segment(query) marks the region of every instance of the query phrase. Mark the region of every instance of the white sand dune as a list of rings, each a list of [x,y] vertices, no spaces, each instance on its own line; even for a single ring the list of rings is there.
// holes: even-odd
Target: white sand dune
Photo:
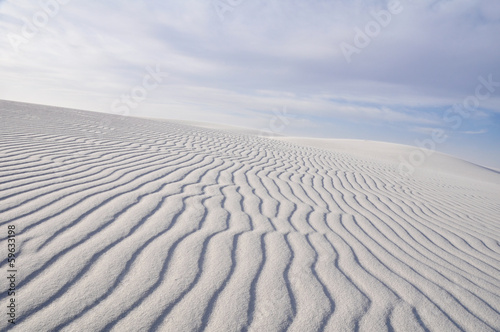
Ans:
[[[288,141],[169,122],[55,108],[2,101],[0,105],[1,140],[0,145],[0,247],[6,256],[8,224],[16,227],[17,268],[16,325],[9,324],[4,312],[0,321],[0,330],[27,331],[418,331],[499,331],[500,323],[500,174],[447,156],[444,168],[435,163],[410,177],[398,176],[397,150],[375,143],[349,141],[313,147]],[[7,302],[7,261],[2,258],[0,302],[5,313]],[[414,148],[398,146],[406,154]],[[466,169],[467,176],[460,176],[460,169]]]

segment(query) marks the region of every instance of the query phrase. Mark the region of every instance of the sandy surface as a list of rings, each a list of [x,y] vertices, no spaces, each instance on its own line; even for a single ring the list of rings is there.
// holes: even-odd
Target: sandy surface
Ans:
[[[190,126],[185,124],[0,101],[0,247],[4,255],[1,262],[0,302],[3,309],[0,330],[27,331],[381,331],[500,331],[500,176],[495,172],[439,153],[410,177],[398,175],[398,156],[411,153],[414,148],[373,142],[260,137],[244,132]],[[5,313],[8,305],[7,224],[16,226],[16,325],[9,324]]]

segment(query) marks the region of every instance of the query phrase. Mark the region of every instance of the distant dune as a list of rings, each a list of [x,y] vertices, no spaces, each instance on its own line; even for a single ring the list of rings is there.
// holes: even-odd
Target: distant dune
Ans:
[[[402,177],[398,170],[399,156],[406,156],[416,148],[392,144],[360,141],[261,137],[249,131],[195,126],[177,122],[129,117],[19,103],[0,101],[0,247],[3,251],[0,302],[3,309],[0,330],[25,331],[423,331],[500,331],[500,174],[437,152],[411,175]],[[8,295],[8,226],[15,229],[15,295]],[[15,298],[15,325],[8,322],[10,298]]]

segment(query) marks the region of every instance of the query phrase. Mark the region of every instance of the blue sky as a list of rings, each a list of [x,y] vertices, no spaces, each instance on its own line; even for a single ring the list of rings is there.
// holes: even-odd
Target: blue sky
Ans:
[[[415,141],[430,138],[433,130],[443,130],[448,136],[446,142],[435,145],[437,149],[486,166],[500,168],[500,87],[494,85],[500,81],[500,1],[488,0],[398,1],[256,0],[98,1],[44,0],[40,1],[0,0],[0,98],[128,115],[217,122],[262,129],[272,129],[286,135],[377,140],[414,145]],[[493,81],[493,91],[481,90],[486,97],[455,127],[444,118],[449,107],[475,96],[480,77]],[[121,96],[135,94],[133,104],[126,104]],[[157,80],[148,76],[158,70]]]

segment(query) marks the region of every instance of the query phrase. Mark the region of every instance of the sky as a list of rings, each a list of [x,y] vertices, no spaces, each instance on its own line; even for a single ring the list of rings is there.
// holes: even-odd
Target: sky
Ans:
[[[265,132],[295,136],[376,140],[417,146],[422,145],[489,167],[500,169],[500,0],[390,0],[280,0],[146,0],[140,1],[0,0],[0,99],[28,102],[133,116],[213,122],[259,129]]]

